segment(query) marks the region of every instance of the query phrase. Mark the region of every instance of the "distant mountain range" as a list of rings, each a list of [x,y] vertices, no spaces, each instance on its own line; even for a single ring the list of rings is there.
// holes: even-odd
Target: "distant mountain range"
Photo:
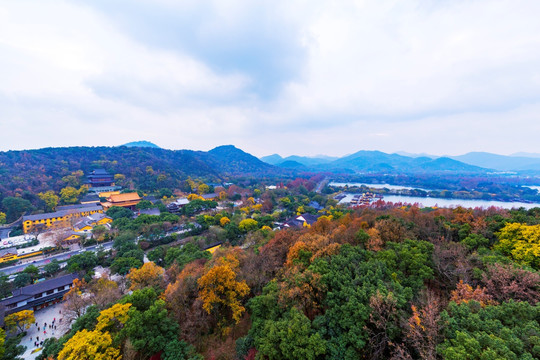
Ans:
[[[482,152],[471,152],[466,154],[452,157],[454,159],[469,164],[501,171],[523,171],[532,170],[536,171],[540,170],[540,158],[527,157],[521,156],[508,156]]]
[[[319,155],[314,157],[310,157],[298,156],[295,155],[284,158],[277,154],[267,156],[259,158],[263,161],[272,165],[278,165],[282,164],[286,162],[294,162],[306,166],[311,166],[316,165],[325,164],[329,163],[338,159],[337,157],[332,157],[323,155]],[[291,163],[288,164],[291,165]]]
[[[148,141],[144,141],[138,141],[130,142],[119,146],[134,147],[143,147],[156,148],[160,148],[160,147],[153,143]]]
[[[104,168],[112,174],[124,174],[127,180],[125,186],[133,185],[141,189],[172,188],[181,188],[186,177],[201,178],[210,181],[224,181],[233,177],[245,176],[252,177],[294,177],[301,173],[328,172],[344,174],[362,173],[381,174],[430,174],[451,173],[481,175],[497,171],[521,171],[525,174],[540,175],[540,158],[517,156],[507,156],[485,153],[472,153],[453,157],[407,156],[376,151],[361,151],[339,158],[320,156],[313,157],[297,156],[282,157],[276,154],[259,159],[231,145],[219,146],[207,152],[188,150],[169,150],[160,148],[148,142],[134,142],[130,146],[49,148],[34,150],[0,152],[0,197],[27,192],[34,194],[52,189],[57,191],[66,186],[66,181],[80,169],[86,174],[95,168]]]
[[[0,152],[0,199],[4,195],[27,190],[34,194],[53,189],[57,191],[66,186],[64,177],[80,170],[87,174],[94,169],[103,168],[112,174],[122,174],[138,188],[143,189],[170,188],[181,188],[183,181],[188,177],[203,178],[209,181],[220,181],[236,176],[251,176],[260,177],[286,173],[283,169],[270,165],[247,153],[231,145],[217,147],[208,152],[188,150],[169,150],[152,147],[125,146],[113,147],[84,147],[48,148],[33,150]]]
[[[405,172],[410,173],[420,172],[447,171],[477,173],[498,171],[503,172],[509,171],[516,172],[540,172],[540,154],[519,153],[508,156],[482,152],[473,152],[458,156],[445,156],[441,157],[427,154],[415,154],[403,152],[389,154],[378,151],[367,151],[363,150],[353,154],[338,158],[319,156],[313,157],[291,156],[284,158],[277,154],[262,157],[261,160],[279,167],[316,170],[323,170],[348,169],[353,171],[368,172]]]

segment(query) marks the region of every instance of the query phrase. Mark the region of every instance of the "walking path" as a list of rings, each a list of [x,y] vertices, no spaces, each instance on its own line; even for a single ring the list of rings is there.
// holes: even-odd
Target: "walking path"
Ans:
[[[28,360],[34,360],[41,352],[41,345],[37,346],[35,345],[36,341],[40,344],[46,339],[53,337],[58,338],[62,336],[69,328],[69,324],[61,320],[62,316],[61,312],[62,308],[62,304],[60,303],[35,312],[35,322],[27,331],[26,336],[22,339],[21,344],[26,347],[26,351],[22,356],[23,359]]]

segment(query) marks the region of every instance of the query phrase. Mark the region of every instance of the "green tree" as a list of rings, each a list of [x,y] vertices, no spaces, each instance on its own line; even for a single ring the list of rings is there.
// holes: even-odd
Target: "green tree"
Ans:
[[[27,212],[35,210],[35,207],[28,200],[16,197],[7,197],[2,200],[2,206],[6,211],[6,222],[10,223],[18,219],[22,215]]]
[[[67,264],[67,268],[69,272],[75,272],[83,270],[87,272],[97,266],[97,257],[95,253],[91,251],[85,251],[80,254],[74,255],[68,259]]]
[[[126,218],[131,219],[133,216],[133,212],[130,210],[126,208],[115,206],[110,207],[106,212],[107,216],[111,217],[114,221],[115,220],[122,218]]]
[[[32,278],[30,274],[26,273],[19,273],[15,278],[13,282],[16,288],[20,288],[30,284],[32,283]]]
[[[160,266],[164,266],[164,259],[167,252],[166,248],[162,246],[158,246],[147,253],[147,258],[151,261],[155,263]]]
[[[25,351],[27,347],[20,345],[20,343],[24,334],[18,334],[20,335],[5,338],[4,345],[3,347],[4,351],[3,357],[0,357],[0,360],[24,360],[18,355],[22,355]]]
[[[39,272],[39,268],[34,265],[28,265],[22,272],[30,275],[32,279],[32,281],[36,280],[39,276],[40,270]]]
[[[168,317],[164,300],[158,300],[147,310],[142,312],[136,309],[130,309],[129,314],[129,319],[126,323],[122,331],[128,336],[135,349],[146,356],[149,356],[165,349],[171,340],[176,338],[179,329],[179,325],[173,320]]]
[[[112,263],[110,268],[112,272],[122,275],[126,275],[132,268],[139,268],[143,265],[142,261],[136,258],[132,257],[118,257]]]
[[[441,318],[445,340],[437,348],[438,353],[445,359],[453,360],[462,359],[468,360],[495,359],[535,359],[540,358],[540,307],[531,305],[526,302],[506,302],[499,305],[490,305],[483,307],[475,301],[470,301],[458,304],[451,302],[447,310],[441,314]]]
[[[78,170],[73,172],[69,175],[63,177],[62,180],[63,182],[67,183],[67,185],[72,187],[76,187],[80,186],[81,181],[80,180],[84,175],[83,171],[82,170]]]
[[[162,358],[164,360],[202,360],[204,359],[202,355],[196,353],[195,348],[184,341],[175,339],[176,340],[170,341],[166,346]]]
[[[318,356],[326,353],[326,341],[321,338],[320,334],[316,332],[312,328],[310,320],[303,314],[293,307],[282,319],[275,321],[269,320],[264,323],[263,330],[267,336],[256,340],[256,347],[261,355],[270,360],[287,359],[304,359],[315,360]]]
[[[174,263],[172,262],[176,262],[181,269],[187,264],[194,260],[199,259],[210,259],[211,255],[209,252],[201,250],[198,246],[192,243],[186,243],[185,245],[179,248],[177,247],[172,247],[167,250],[164,260],[165,267],[168,267]]]
[[[44,266],[43,269],[46,275],[51,276],[53,275],[60,270],[60,266],[59,262],[55,259],[53,259],[53,260]]]
[[[136,205],[136,209],[142,210],[143,209],[150,209],[155,207],[153,203],[147,200],[142,200]]]
[[[12,284],[9,281],[9,277],[3,273],[1,271],[0,274],[0,299],[3,299],[11,295]]]
[[[141,312],[149,310],[150,308],[158,298],[158,294],[152,286],[147,288],[141,289],[133,291],[131,294],[127,295],[120,300],[120,303],[124,304],[128,303],[132,304],[132,307]]]
[[[107,233],[108,230],[106,226],[104,225],[97,225],[93,227],[92,232],[93,238],[98,241],[101,241],[103,236]]]

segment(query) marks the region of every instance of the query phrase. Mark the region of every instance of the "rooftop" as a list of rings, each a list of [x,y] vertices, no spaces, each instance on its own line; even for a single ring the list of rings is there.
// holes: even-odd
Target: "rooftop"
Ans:
[[[108,200],[112,203],[131,201],[137,201],[142,199],[139,197],[138,193],[134,192],[130,192],[132,193],[127,193],[111,195],[109,199]]]
[[[8,248],[0,249],[0,257],[2,257],[9,254],[17,254],[17,250],[16,247],[12,247]]]
[[[74,279],[78,277],[74,274],[69,274],[63,276],[48,280],[43,281],[38,283],[26,286],[12,291],[13,296],[0,301],[0,305],[6,305],[26,299],[35,295],[41,293],[61,287],[66,285],[73,284]]]
[[[63,209],[55,212],[24,216],[22,221],[29,221],[44,220],[54,218],[63,217],[67,215],[77,213],[91,211],[96,211],[103,210],[102,206],[98,204],[86,204],[82,205],[76,205],[67,209]]]

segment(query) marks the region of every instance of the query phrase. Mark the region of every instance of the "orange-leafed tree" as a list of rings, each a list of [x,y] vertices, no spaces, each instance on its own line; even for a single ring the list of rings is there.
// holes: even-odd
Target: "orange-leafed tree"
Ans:
[[[151,286],[159,286],[162,282],[163,275],[164,273],[164,269],[152,262],[146,262],[140,269],[132,268],[127,276],[130,283],[130,290],[135,290],[140,289]]]
[[[70,290],[65,294],[63,298],[64,302],[64,313],[66,318],[70,321],[78,318],[84,313],[84,309],[91,303],[91,298],[90,294],[86,292],[88,286],[85,280],[74,279],[73,284]]]
[[[112,346],[113,340],[108,332],[101,332],[96,330],[92,331],[88,331],[85,329],[74,334],[75,335],[65,343],[58,356],[58,360],[77,360],[81,359],[112,360],[120,360],[122,357],[119,349]]]
[[[436,347],[440,339],[440,300],[432,294],[428,292],[428,297],[425,305],[419,309],[415,305],[411,305],[413,314],[408,321],[408,327],[406,333],[407,340],[418,353],[422,359],[433,360],[437,358]]]
[[[221,318],[221,322],[226,322],[232,320],[236,323],[240,322],[241,317],[245,311],[245,307],[241,304],[241,299],[247,295],[250,290],[245,281],[238,281],[236,270],[239,264],[238,260],[233,256],[219,258],[216,265],[211,268],[198,280],[199,290],[199,297],[203,303],[203,309],[209,314],[213,312],[217,313]]]
[[[181,338],[191,343],[196,343],[215,326],[214,318],[205,311],[202,307],[202,302],[198,297],[198,285],[197,280],[205,273],[205,265],[206,259],[198,259],[186,265],[175,279],[175,282],[169,284],[166,289],[164,295],[167,306],[171,311],[180,326]]]
[[[11,314],[5,317],[4,321],[7,329],[13,330],[18,329],[20,333],[29,328],[35,322],[34,311],[30,310],[24,310]]]
[[[493,300],[492,296],[488,294],[485,288],[478,286],[474,290],[471,285],[464,283],[462,279],[457,285],[456,290],[453,290],[451,294],[451,300],[458,304],[462,303],[466,303],[470,301],[475,301],[479,303],[483,307],[490,305],[494,305],[498,303]]]

